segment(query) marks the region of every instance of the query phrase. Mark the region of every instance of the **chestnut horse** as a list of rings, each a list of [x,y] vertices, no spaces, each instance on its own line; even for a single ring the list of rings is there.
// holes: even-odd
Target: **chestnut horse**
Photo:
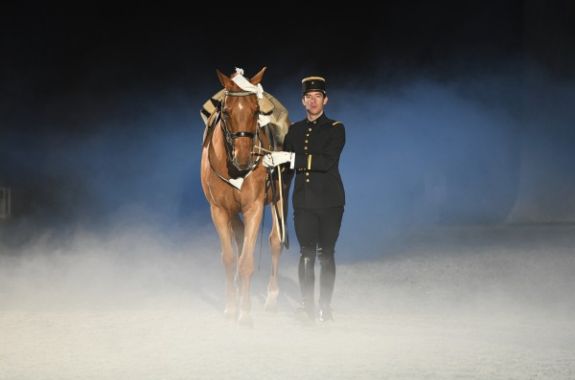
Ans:
[[[251,324],[250,310],[251,306],[250,288],[252,275],[254,271],[254,250],[264,210],[265,204],[272,204],[272,229],[269,236],[272,258],[271,274],[267,288],[266,310],[274,310],[279,292],[278,285],[278,268],[282,246],[278,225],[278,214],[284,214],[283,202],[276,196],[272,197],[270,181],[278,181],[269,176],[268,169],[263,166],[260,153],[271,149],[271,139],[261,126],[257,92],[253,88],[261,88],[260,84],[266,68],[264,68],[248,81],[239,71],[228,77],[217,70],[218,77],[225,90],[225,94],[218,108],[219,115],[217,121],[204,140],[201,162],[201,180],[203,191],[210,205],[212,219],[220,239],[222,261],[225,269],[226,281],[226,301],[224,315],[243,324]],[[282,184],[283,199],[287,199],[287,189],[290,184]],[[246,91],[246,86],[239,87],[237,83],[245,83],[251,90]]]

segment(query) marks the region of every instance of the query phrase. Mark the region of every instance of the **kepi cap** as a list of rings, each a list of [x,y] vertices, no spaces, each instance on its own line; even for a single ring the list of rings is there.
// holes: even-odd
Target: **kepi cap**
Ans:
[[[302,95],[305,95],[307,92],[316,91],[322,92],[326,96],[326,81],[323,77],[317,76],[310,76],[302,79]]]

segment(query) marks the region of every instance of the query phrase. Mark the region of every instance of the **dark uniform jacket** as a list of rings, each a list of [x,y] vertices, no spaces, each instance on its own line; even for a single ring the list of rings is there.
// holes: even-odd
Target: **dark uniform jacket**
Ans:
[[[322,208],[343,206],[345,202],[345,193],[338,166],[341,153],[345,143],[345,129],[342,123],[326,118],[325,113],[312,122],[305,119],[291,125],[284,141],[284,150],[295,153],[295,168],[296,176],[293,197],[293,208]]]

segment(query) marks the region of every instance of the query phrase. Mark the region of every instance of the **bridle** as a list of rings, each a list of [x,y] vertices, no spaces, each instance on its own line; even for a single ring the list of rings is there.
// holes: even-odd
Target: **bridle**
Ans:
[[[225,138],[225,147],[228,161],[232,163],[235,168],[240,172],[253,170],[259,161],[259,155],[252,155],[248,169],[239,169],[237,160],[234,156],[234,140],[238,138],[251,138],[253,143],[251,147],[261,147],[262,143],[259,128],[259,122],[256,120],[256,128],[255,132],[247,131],[240,131],[232,132],[229,127],[227,119],[223,112],[223,108],[225,105],[227,97],[248,96],[257,96],[253,92],[247,91],[230,91],[226,90],[224,93],[224,97],[220,106],[220,115],[221,125]],[[258,107],[255,114],[256,119],[260,112],[258,103]],[[257,140],[257,145],[253,140],[255,139]],[[253,153],[254,149],[251,150]]]

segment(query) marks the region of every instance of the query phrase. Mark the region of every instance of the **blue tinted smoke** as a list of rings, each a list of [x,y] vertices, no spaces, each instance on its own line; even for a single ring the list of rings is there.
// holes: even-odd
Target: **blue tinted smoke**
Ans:
[[[358,86],[357,82],[339,82],[331,78],[327,116],[345,123],[347,140],[340,166],[346,190],[347,203],[338,247],[344,256],[375,255],[396,237],[427,226],[540,222],[571,222],[575,220],[575,177],[572,170],[575,153],[573,85],[556,82],[534,69],[528,75],[494,74],[458,76],[451,79],[412,78],[393,81],[375,78],[369,88]],[[203,124],[199,115],[200,106],[219,88],[215,74],[210,89],[183,89],[175,85],[171,91],[141,93],[137,95],[117,93],[110,99],[91,99],[100,107],[87,108],[87,100],[77,106],[74,99],[60,98],[61,109],[73,109],[76,115],[74,127],[58,128],[37,132],[27,129],[10,135],[10,144],[3,142],[3,180],[14,188],[14,198],[21,216],[42,220],[54,228],[79,224],[94,228],[111,228],[131,224],[150,224],[167,231],[185,230],[191,222],[211,224],[208,205],[201,190],[199,170]],[[288,77],[267,86],[265,77],[263,87],[286,105],[292,122],[304,117],[296,78]],[[292,246],[297,247],[290,214],[288,221],[292,237]]]

